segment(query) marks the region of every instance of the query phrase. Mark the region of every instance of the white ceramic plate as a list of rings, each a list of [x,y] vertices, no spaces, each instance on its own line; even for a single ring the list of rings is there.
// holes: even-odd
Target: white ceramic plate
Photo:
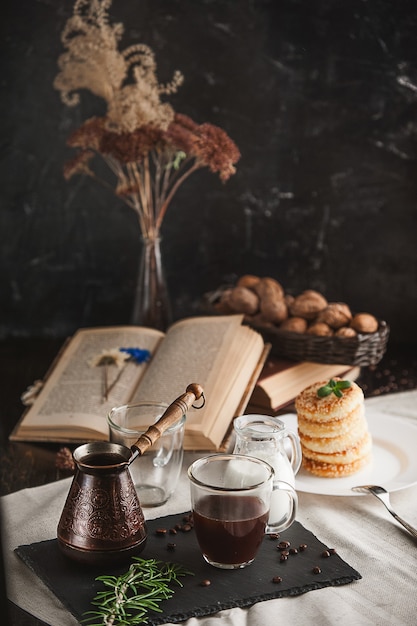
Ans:
[[[350,490],[354,486],[372,484],[380,485],[390,492],[398,491],[417,483],[417,426],[401,418],[368,411],[366,416],[373,441],[373,460],[368,466],[351,476],[343,478],[323,478],[312,475],[302,468],[298,471],[295,482],[296,491],[323,495],[344,496],[355,496],[362,495]],[[297,432],[297,418],[295,414],[286,414],[278,417],[292,430]]]

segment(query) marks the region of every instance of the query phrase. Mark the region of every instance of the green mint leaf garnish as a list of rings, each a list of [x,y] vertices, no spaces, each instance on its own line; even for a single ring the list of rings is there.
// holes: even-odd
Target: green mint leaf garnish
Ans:
[[[347,380],[336,381],[332,378],[327,384],[319,388],[317,392],[318,397],[325,397],[333,393],[334,393],[336,397],[343,397],[342,391],[347,388],[351,387],[351,382]]]
[[[320,397],[325,397],[331,394],[332,393],[332,389],[329,385],[325,385],[325,386],[319,388],[317,392],[317,395]]]
[[[340,382],[339,380],[338,387],[340,389],[345,389],[351,387],[351,382],[348,380],[341,380]]]

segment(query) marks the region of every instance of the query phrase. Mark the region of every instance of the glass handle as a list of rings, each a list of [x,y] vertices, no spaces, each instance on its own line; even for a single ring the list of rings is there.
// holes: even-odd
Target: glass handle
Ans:
[[[298,509],[298,497],[294,488],[289,484],[283,481],[275,481],[273,485],[273,490],[271,496],[270,519],[272,515],[276,518],[275,521],[268,523],[265,530],[265,534],[273,534],[286,529],[294,522]]]
[[[290,462],[295,476],[296,475],[301,465],[302,458],[302,454],[300,442],[298,435],[291,431],[287,431],[286,435],[290,443],[291,453],[290,458]]]

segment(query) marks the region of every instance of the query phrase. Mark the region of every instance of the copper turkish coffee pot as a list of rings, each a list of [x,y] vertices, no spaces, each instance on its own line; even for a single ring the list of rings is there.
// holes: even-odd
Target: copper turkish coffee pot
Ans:
[[[57,533],[58,544],[62,552],[72,559],[81,563],[96,565],[119,562],[141,552],[145,546],[147,537],[146,523],[129,470],[129,465],[151,447],[167,429],[181,419],[195,401],[201,398],[204,406],[204,392],[199,384],[190,384],[184,393],[169,406],[159,420],[148,428],[131,448],[118,444],[107,442],[95,442],[82,445],[74,450],[73,455],[77,468],[58,524]]]

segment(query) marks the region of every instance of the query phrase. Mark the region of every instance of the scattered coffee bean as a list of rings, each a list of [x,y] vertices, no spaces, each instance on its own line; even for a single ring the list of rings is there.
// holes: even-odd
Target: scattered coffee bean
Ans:
[[[211,581],[209,579],[205,579],[200,582],[200,586],[205,587],[207,587],[211,585]]]
[[[338,553],[337,552],[335,548],[329,548],[329,551],[330,555],[334,555]]]
[[[320,574],[321,572],[321,568],[319,566],[315,566],[312,570],[312,573],[315,574]]]
[[[188,523],[185,523],[181,528],[182,532],[187,532],[191,531],[192,527],[192,525]]]
[[[293,555],[298,554],[298,550],[295,548],[290,548],[289,553],[289,554]]]
[[[278,544],[277,548],[280,550],[285,550],[289,548],[290,546],[290,542],[288,541],[282,541]]]
[[[167,531],[165,528],[158,528],[156,531],[156,535],[161,536],[165,536]]]
[[[268,538],[271,540],[275,540],[279,538],[280,537],[279,533],[272,533],[268,535]]]
[[[299,545],[299,551],[302,552],[306,550],[308,546],[306,546],[308,545],[304,543]]]
[[[321,555],[323,558],[327,558],[331,556],[330,551],[326,550],[324,550],[321,554]]]
[[[168,543],[167,546],[167,550],[170,551],[174,551],[176,547],[176,544],[174,543]]]
[[[283,552],[280,556],[280,561],[283,562],[287,561],[288,559],[288,555],[284,554]]]
[[[272,578],[272,582],[277,584],[282,582],[282,577],[280,576],[275,576]]]

